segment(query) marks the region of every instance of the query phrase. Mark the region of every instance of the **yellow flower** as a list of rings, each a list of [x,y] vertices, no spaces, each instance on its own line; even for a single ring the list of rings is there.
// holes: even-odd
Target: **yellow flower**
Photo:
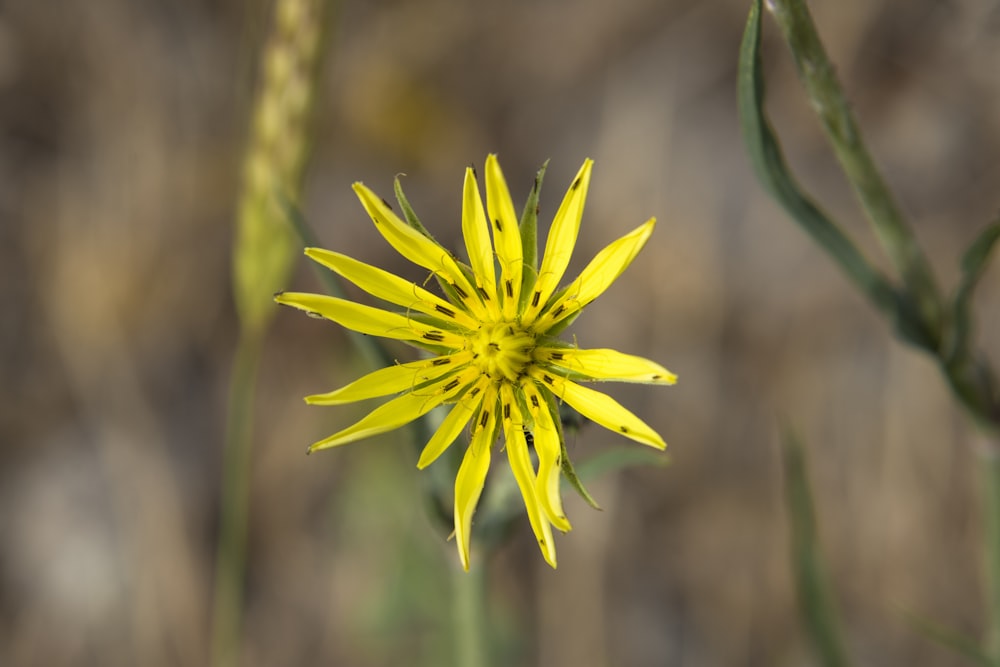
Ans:
[[[560,497],[560,469],[568,464],[556,400],[565,402],[592,421],[643,444],[663,450],[665,443],[654,430],[607,395],[582,385],[579,381],[615,381],[673,385],[677,377],[653,361],[608,349],[580,349],[555,337],[592,301],[606,290],[631,262],[649,238],[655,224],[654,217],[604,248],[568,286],[558,290],[577,238],[593,164],[586,159],[553,219],[540,268],[525,263],[525,256],[534,257],[534,231],[522,235],[508,189],[495,155],[486,160],[486,210],[471,166],[465,173],[462,225],[469,265],[465,265],[423,231],[401,220],[381,198],[359,182],[352,186],[380,233],[404,257],[435,274],[448,299],[393,274],[332,251],[309,247],[305,254],[372,295],[404,309],[392,312],[330,296],[288,292],[277,295],[275,301],[318,315],[365,334],[401,340],[434,353],[434,357],[379,369],[333,392],[306,397],[307,404],[331,405],[399,394],[351,426],[312,445],[310,451],[341,445],[396,429],[443,405],[452,406],[424,448],[417,465],[421,469],[433,463],[471,423],[469,444],[457,474],[454,498],[455,535],[462,566],[468,570],[471,523],[490,465],[493,446],[501,429],[506,439],[505,450],[543,556],[553,568],[557,565],[552,529],[571,530]]]

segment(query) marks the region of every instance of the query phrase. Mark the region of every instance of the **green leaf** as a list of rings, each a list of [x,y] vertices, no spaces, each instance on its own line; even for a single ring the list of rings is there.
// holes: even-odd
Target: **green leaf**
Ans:
[[[805,451],[801,443],[790,433],[786,433],[782,443],[782,453],[785,475],[784,481],[786,506],[790,522],[792,557],[796,588],[805,626],[821,664],[825,667],[842,667],[850,665],[840,632],[839,623],[822,558],[817,533],[817,525],[812,494],[807,472]]]
[[[960,363],[968,357],[972,334],[973,320],[971,312],[971,303],[974,291],[987,265],[993,249],[1000,237],[1000,219],[986,227],[977,237],[964,254],[961,262],[962,276],[951,305],[951,328],[948,346],[945,352],[945,361],[949,364]]]
[[[877,308],[896,319],[897,299],[894,289],[882,275],[874,269],[839,227],[826,216],[801,189],[789,171],[779,144],[764,111],[765,86],[760,51],[761,29],[761,1],[753,0],[740,51],[738,78],[738,103],[743,134],[753,167],[759,180],[789,214],[834,260],[853,282]]]
[[[522,286],[520,297],[519,310],[523,311],[527,304],[527,299],[533,288],[537,276],[538,264],[537,221],[540,191],[549,160],[546,160],[539,169],[536,175],[533,186],[522,212],[519,225],[521,235],[523,263],[525,268],[522,275]]]

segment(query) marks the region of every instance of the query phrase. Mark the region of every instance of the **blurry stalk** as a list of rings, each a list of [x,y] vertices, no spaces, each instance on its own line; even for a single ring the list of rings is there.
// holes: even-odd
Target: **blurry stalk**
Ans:
[[[317,91],[329,6],[328,0],[277,0],[274,5],[272,28],[260,63],[261,73],[243,165],[243,186],[239,202],[233,261],[234,297],[241,328],[233,362],[223,468],[220,528],[216,562],[211,657],[213,666],[225,667],[236,664],[239,656],[245,576],[253,408],[256,375],[263,340],[274,309],[272,295],[286,284],[295,256],[295,233],[283,215],[279,194],[294,202],[298,201],[310,144],[309,128]]]
[[[872,266],[843,231],[802,190],[788,168],[764,110],[764,79],[760,54],[761,0],[753,0],[740,54],[738,96],[744,138],[759,179],[796,222],[831,256],[852,282],[893,324],[899,339],[924,351],[935,360],[954,396],[989,444],[981,450],[984,473],[984,548],[989,585],[987,646],[992,664],[1000,667],[1000,390],[989,360],[975,348],[971,298],[1000,236],[1000,219],[986,225],[962,256],[960,282],[948,300],[940,297],[934,276],[916,238],[902,218],[884,182],[873,163],[803,0],[768,0],[767,6],[781,29],[811,103],[820,118],[827,138],[896,272],[898,280],[890,280]]]
[[[937,340],[940,336],[942,315],[941,301],[930,266],[917,240],[906,222],[865,146],[860,130],[837,80],[835,70],[828,59],[805,2],[801,0],[768,0],[767,5],[784,37],[810,101],[820,120],[831,146],[893,266],[913,295],[928,334]]]
[[[821,664],[825,667],[845,667],[850,664],[845,649],[829,583],[822,559],[818,536],[816,516],[809,480],[804,447],[793,434],[786,434],[782,446],[784,468],[785,495],[791,534],[791,554],[796,584],[796,589],[806,628]]]
[[[468,573],[457,565],[452,567],[453,605],[453,632],[455,649],[454,664],[463,667],[488,667],[487,650],[485,584],[486,586],[485,568],[481,567],[471,568]]]
[[[987,632],[985,651],[994,666],[1000,666],[1000,455],[994,442],[992,447],[986,448],[982,453],[984,476],[984,488],[987,496],[984,509],[986,529],[986,544],[988,599],[989,626]]]

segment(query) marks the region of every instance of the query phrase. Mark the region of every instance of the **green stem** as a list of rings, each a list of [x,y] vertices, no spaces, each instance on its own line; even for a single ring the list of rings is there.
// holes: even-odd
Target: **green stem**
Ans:
[[[894,199],[876,167],[865,145],[859,128],[838,82],[835,71],[824,50],[805,2],[801,0],[768,0],[767,5],[779,26],[797,67],[800,77],[838,159],[881,243],[894,267],[915,298],[926,329],[936,342],[940,340],[943,322],[941,300],[931,268],[914,234],[904,220]]]
[[[247,535],[253,404],[261,345],[259,337],[243,335],[238,342],[232,370],[224,455],[222,501],[216,562],[211,655],[211,664],[215,667],[230,667],[237,664],[239,655]]]
[[[983,494],[984,498],[983,517],[984,524],[987,590],[988,626],[986,636],[986,650],[993,664],[1000,667],[1000,453],[995,442],[991,442],[989,447],[983,447],[981,454],[983,473]]]
[[[453,632],[455,640],[455,665],[463,667],[488,667],[487,648],[486,649],[487,632],[485,606],[485,573],[483,567],[472,568],[468,573],[456,565],[451,568],[453,573],[452,582],[453,606]]]
[[[785,498],[790,520],[792,561],[797,592],[805,626],[821,665],[825,667],[847,667],[850,663],[839,625],[839,619],[822,557],[822,552],[819,542],[816,516],[803,445],[789,432],[784,438],[782,451],[785,474]]]

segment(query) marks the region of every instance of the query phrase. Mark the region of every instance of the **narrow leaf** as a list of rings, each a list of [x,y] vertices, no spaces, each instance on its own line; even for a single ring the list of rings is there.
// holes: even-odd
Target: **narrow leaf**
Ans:
[[[910,624],[912,628],[929,640],[953,651],[969,659],[975,664],[985,667],[993,667],[994,663],[984,650],[974,639],[924,616],[908,611],[903,613],[905,620]]]
[[[844,667],[850,664],[844,646],[828,580],[822,560],[812,494],[807,472],[805,451],[800,442],[791,434],[786,434],[782,444],[782,452],[785,474],[785,501],[790,524],[792,560],[796,587],[804,623],[820,662],[825,667]]]
[[[764,112],[765,87],[760,49],[761,33],[761,0],[753,0],[740,51],[738,79],[738,104],[743,134],[754,170],[763,185],[788,213],[832,258],[878,309],[895,318],[897,301],[892,287],[880,273],[875,270],[838,226],[828,218],[802,190],[789,171],[777,139]]]
[[[962,276],[952,302],[952,330],[945,356],[947,364],[959,362],[967,358],[972,335],[973,320],[971,312],[972,297],[980,279],[985,270],[992,251],[1000,237],[1000,219],[986,227],[964,253],[961,264]]]

